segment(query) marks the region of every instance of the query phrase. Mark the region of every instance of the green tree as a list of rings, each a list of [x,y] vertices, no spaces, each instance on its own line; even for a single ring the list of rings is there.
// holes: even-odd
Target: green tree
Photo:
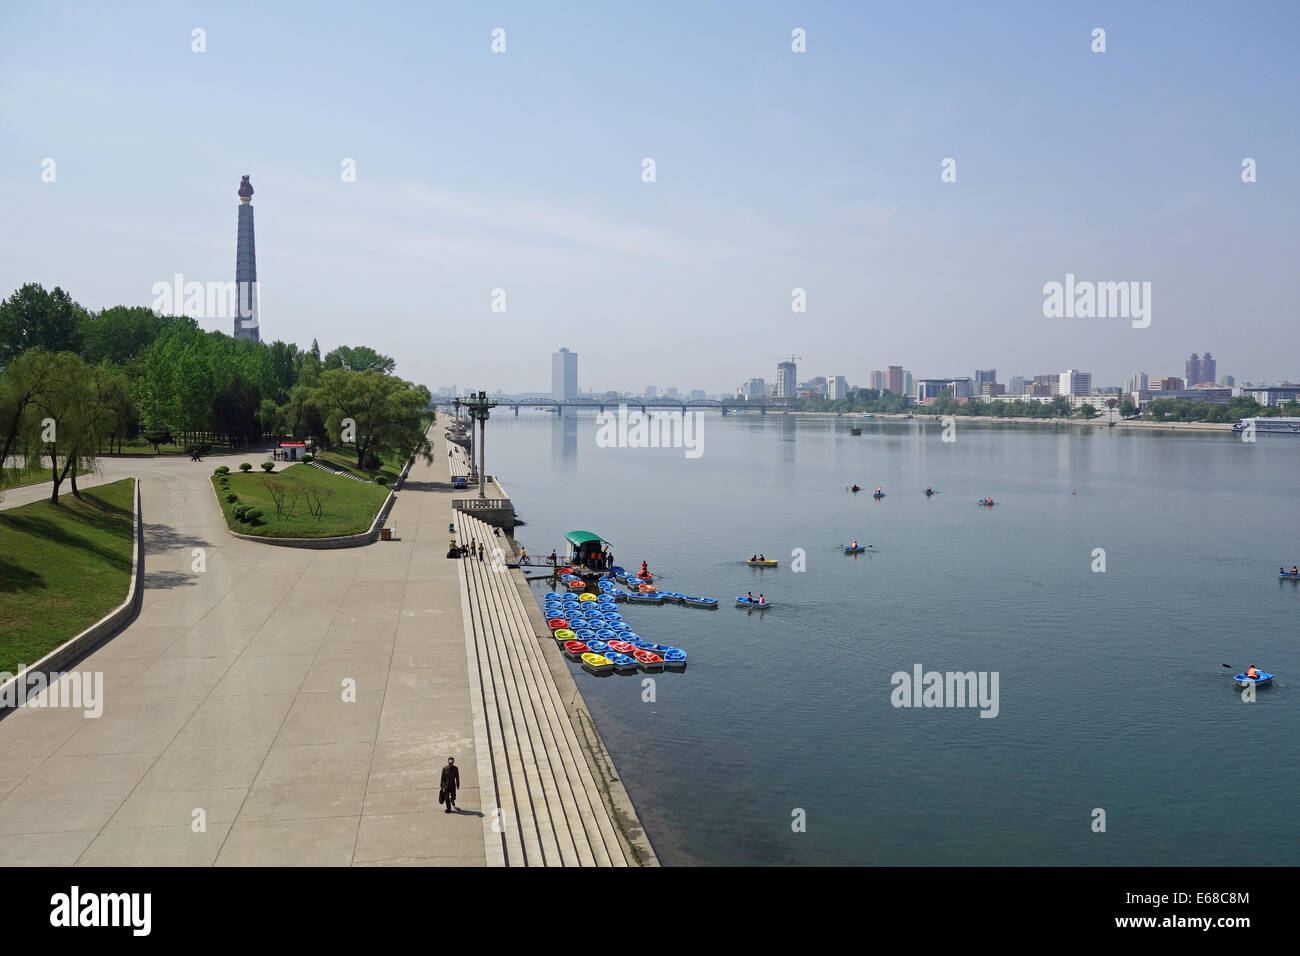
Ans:
[[[80,498],[77,482],[77,473],[95,470],[97,451],[110,434],[113,426],[113,390],[118,385],[102,367],[87,365],[81,356],[65,351],[52,357],[41,389],[34,403],[34,412],[23,435],[23,449],[28,461],[38,461],[46,455],[50,460],[52,481],[51,502],[58,504],[59,489],[64,481],[70,478],[73,495]]]
[[[315,402],[325,414],[325,430],[334,444],[350,443],[354,446],[358,467],[364,468],[369,456],[396,453],[404,455],[416,453],[431,461],[431,449],[424,427],[430,396],[428,389],[377,371],[353,372],[338,367],[322,372],[316,391]]]
[[[374,371],[391,374],[397,365],[393,358],[383,355],[368,347],[362,346],[357,347],[341,346],[326,354],[322,368],[326,370],[341,368],[356,372]]]
[[[48,292],[38,283],[29,283],[22,286],[0,305],[0,368],[6,367],[19,355],[27,350],[40,347],[54,353],[80,350],[80,329],[86,317],[85,310],[71,299],[69,295],[57,286]]]
[[[0,485],[4,480],[4,469],[11,453],[17,452],[25,442],[24,435],[29,433],[34,424],[33,417],[37,402],[53,364],[54,356],[43,348],[36,348],[20,355],[0,373]],[[29,469],[35,462],[28,462]]]
[[[87,316],[81,324],[82,355],[91,365],[106,361],[122,367],[128,367],[158,335],[163,324],[172,321],[159,316],[146,307],[115,306]]]

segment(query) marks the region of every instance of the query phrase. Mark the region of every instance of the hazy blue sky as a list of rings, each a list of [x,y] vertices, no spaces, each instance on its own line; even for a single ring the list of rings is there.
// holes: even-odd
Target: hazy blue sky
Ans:
[[[370,345],[399,358],[399,374],[434,386],[549,389],[550,353],[561,344],[580,352],[580,387],[731,389],[751,375],[773,379],[776,355],[801,355],[800,376],[843,374],[863,385],[869,370],[900,363],[921,376],[1092,371],[1096,384],[1121,384],[1134,370],[1181,375],[1188,353],[1209,351],[1238,380],[1300,379],[1300,316],[1296,304],[1300,3],[1066,3],[242,4],[23,4],[0,5],[0,295],[29,280],[61,285],[88,307],[150,303],[159,280],[232,280],[239,176],[253,176],[263,339]],[[1139,330],[1123,319],[1044,319],[1042,286],[1070,272],[1085,280],[1152,282],[1152,325]],[[1258,161],[1258,183],[1241,182],[1242,157]],[[791,313],[791,288],[807,290],[807,313]],[[1106,29],[1107,53],[1090,52],[1092,28]],[[957,160],[957,183],[939,181],[944,157]],[[507,312],[490,312],[492,289],[506,289]],[[506,29],[506,53],[491,52],[492,28]],[[806,29],[807,53],[791,52],[793,28]],[[657,182],[641,182],[642,158],[655,159]],[[341,182],[343,159],[356,159],[357,182]],[[206,30],[206,53],[191,52],[193,28]],[[44,158],[56,160],[56,182],[41,182]]]

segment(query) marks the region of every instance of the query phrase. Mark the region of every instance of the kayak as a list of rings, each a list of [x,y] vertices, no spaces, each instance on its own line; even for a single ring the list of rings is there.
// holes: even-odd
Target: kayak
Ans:
[[[935,494],[936,493],[932,490],[927,489],[927,490],[923,492],[926,496],[931,496]]]
[[[697,596],[683,596],[682,603],[691,606],[699,607],[716,608],[718,603],[717,599]]]
[[[758,600],[753,600],[744,596],[737,596],[735,600],[738,606],[758,608],[764,609],[772,606],[774,602],[770,601],[766,601],[760,604]]]
[[[867,550],[865,546],[859,546],[855,548],[853,547],[844,547],[843,550],[845,554],[861,553]]]
[[[774,559],[769,559],[759,560],[755,559],[747,561],[747,565],[755,567],[773,567],[778,566],[778,561]]]
[[[878,498],[876,499],[883,498],[887,494],[879,491],[873,493],[873,498]]]
[[[1279,572],[1279,578],[1295,580],[1300,580],[1300,575],[1292,574],[1288,572]]]
[[[628,601],[639,603],[663,603],[663,597],[660,593],[630,593],[627,597]]]
[[[978,504],[988,506],[993,506],[995,502],[990,499],[988,500],[982,500],[975,502]]]
[[[1255,678],[1247,677],[1244,673],[1235,675],[1234,680],[1238,683],[1243,685],[1250,684],[1261,685],[1271,682],[1275,675],[1264,672],[1258,672],[1259,676]]]
[[[592,652],[581,654],[581,659],[583,668],[595,674],[602,674],[609,673],[613,668],[613,663],[603,655]]]

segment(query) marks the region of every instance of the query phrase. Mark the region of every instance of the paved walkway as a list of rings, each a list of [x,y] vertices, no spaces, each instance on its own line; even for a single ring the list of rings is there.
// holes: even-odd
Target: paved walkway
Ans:
[[[215,466],[249,460],[248,452],[191,463],[187,458],[105,459],[102,480],[141,474],[146,576],[142,612],[130,626],[76,668],[104,673],[104,714],[92,720],[73,710],[24,708],[0,722],[0,865],[340,865],[407,864],[483,865],[486,860],[460,598],[460,563],[444,559],[451,501],[445,448],[439,440],[432,466],[417,462],[389,518],[399,540],[339,552],[278,548],[228,536],[207,479]],[[447,816],[436,803],[440,770],[453,754],[461,773],[460,814]],[[49,485],[8,490],[2,508],[49,496]],[[343,701],[343,683],[355,680],[356,702]],[[206,827],[195,832],[195,810],[202,810]],[[207,567],[194,570],[199,548]]]

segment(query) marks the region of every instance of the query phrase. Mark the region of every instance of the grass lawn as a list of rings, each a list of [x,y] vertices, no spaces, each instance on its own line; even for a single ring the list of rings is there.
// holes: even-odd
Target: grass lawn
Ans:
[[[16,672],[18,664],[29,665],[107,614],[125,599],[129,585],[133,540],[133,479],[125,479],[82,491],[83,501],[66,492],[59,497],[60,506],[45,500],[0,512],[0,671]]]
[[[404,467],[407,457],[400,454],[389,454],[382,457],[380,468],[375,470],[362,469],[357,466],[355,453],[347,449],[337,449],[320,452],[316,457],[355,474],[373,480],[382,474],[387,478],[390,486],[394,483]]]
[[[319,537],[355,534],[367,531],[391,490],[378,484],[369,484],[334,475],[304,464],[295,464],[268,477],[289,487],[288,502],[297,492],[299,497],[291,516],[277,518],[274,500],[262,480],[267,477],[259,470],[248,474],[232,471],[227,487],[223,488],[215,475],[211,480],[230,530],[244,534],[274,537]],[[319,518],[310,514],[305,489],[313,486],[333,491],[334,495],[326,502],[323,515]],[[264,512],[257,524],[241,523],[232,516],[232,508],[239,504],[248,504]],[[232,503],[225,501],[227,490],[240,499]]]
[[[112,457],[135,455],[179,455],[187,453],[185,447],[179,445],[167,443],[160,444],[158,453],[154,451],[154,446],[149,444],[127,443],[122,446],[120,452],[113,452]]]
[[[0,489],[17,487],[51,481],[51,470],[47,467],[42,466],[33,471],[29,471],[19,468],[6,467],[0,475]],[[86,473],[77,471],[78,477]]]

